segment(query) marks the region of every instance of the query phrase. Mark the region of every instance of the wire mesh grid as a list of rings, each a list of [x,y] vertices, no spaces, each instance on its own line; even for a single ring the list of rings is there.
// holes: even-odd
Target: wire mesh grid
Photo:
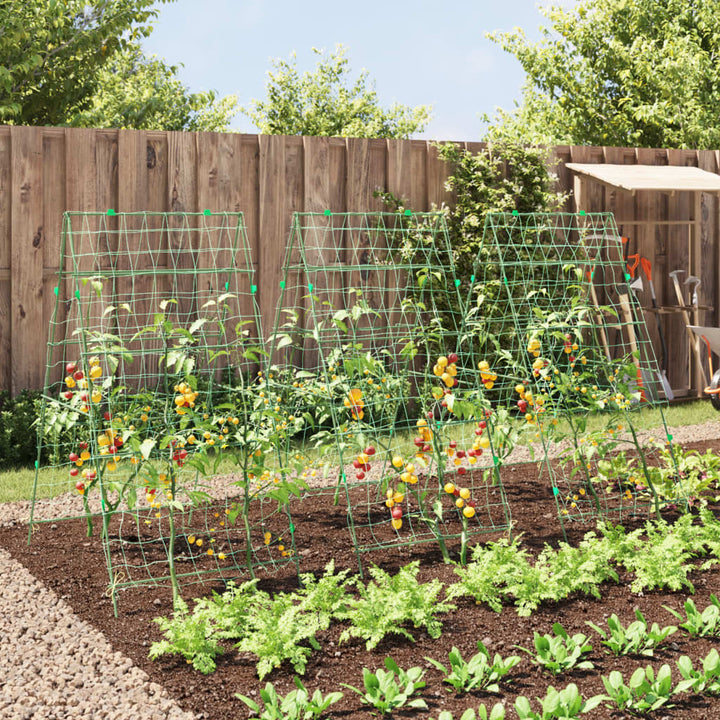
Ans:
[[[484,368],[486,393],[493,404],[514,409],[510,419],[525,438],[540,445],[546,471],[562,518],[581,519],[641,514],[686,500],[662,410],[665,401],[662,377],[641,311],[631,286],[623,244],[611,214],[502,214],[487,215],[483,242],[475,264],[474,282],[468,301],[468,324]],[[650,443],[639,441],[632,416],[644,407],[659,407],[663,437]]]
[[[470,410],[462,417],[450,413],[445,393],[458,382],[455,392],[473,394],[473,411],[478,408],[477,375],[472,369],[472,353],[461,357],[460,346],[463,333],[462,299],[455,275],[444,217],[438,213],[296,213],[293,220],[272,346],[274,391],[291,410],[295,444],[288,450],[291,454],[303,442],[306,480],[316,476],[331,486],[336,502],[346,502],[352,539],[358,552],[398,545],[441,541],[446,544],[462,537],[508,528],[510,520],[504,493],[492,461],[493,453],[483,432]],[[444,371],[434,373],[439,357]]]
[[[288,511],[274,502],[260,502],[262,484],[272,484],[275,478],[253,473],[260,461],[248,462],[248,431],[257,406],[254,388],[261,359],[256,351],[262,344],[253,270],[242,213],[67,213],[64,218],[62,250],[55,311],[50,329],[46,380],[38,439],[38,462],[30,522],[58,520],[58,505],[66,518],[87,517],[90,531],[94,516],[100,516],[112,586],[115,590],[135,583],[168,581],[178,549],[177,575],[196,579],[205,574],[237,574],[256,565],[280,566],[292,560],[292,541]],[[61,505],[44,501],[64,493]],[[211,479],[221,473],[228,482]]]

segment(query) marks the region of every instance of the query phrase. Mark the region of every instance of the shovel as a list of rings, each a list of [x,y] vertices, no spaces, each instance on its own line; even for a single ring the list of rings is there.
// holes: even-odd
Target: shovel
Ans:
[[[647,278],[650,290],[652,305],[656,312],[655,313],[658,331],[661,344],[662,356],[662,366],[660,378],[666,398],[669,402],[674,399],[674,395],[667,377],[667,359],[668,355],[666,342],[663,334],[662,323],[658,309],[657,299],[651,273],[651,262],[646,258],[640,258],[641,267]]]

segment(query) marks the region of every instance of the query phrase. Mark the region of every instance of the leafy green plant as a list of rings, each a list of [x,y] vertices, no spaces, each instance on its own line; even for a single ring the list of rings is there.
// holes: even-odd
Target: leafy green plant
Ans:
[[[555,623],[552,628],[554,635],[534,633],[534,652],[522,646],[516,646],[530,655],[532,662],[552,674],[557,675],[572,669],[593,669],[593,664],[589,661],[580,661],[583,656],[593,650],[585,635],[580,633],[570,636],[560,623]]]
[[[512,598],[521,616],[529,616],[543,601],[557,601],[576,591],[599,597],[599,585],[606,580],[618,578],[612,566],[613,559],[610,544],[597,539],[593,533],[589,533],[577,548],[562,543],[557,551],[547,546],[540,554],[534,564],[530,564],[529,553],[520,546],[521,536],[516,537],[511,544],[504,540],[473,548],[472,561],[467,567],[454,569],[460,580],[448,588],[448,597],[470,596],[478,603],[486,602],[495,612],[500,612],[504,600]]]
[[[492,657],[485,645],[478,639],[477,644],[479,652],[468,661],[463,659],[459,650],[454,646],[449,654],[450,669],[430,657],[424,658],[445,675],[444,681],[450,684],[456,691],[467,692],[474,690],[483,690],[489,692],[499,692],[498,681],[505,677],[520,661],[519,656],[510,656],[504,659],[497,653]]]
[[[296,688],[284,697],[278,695],[272,683],[267,683],[264,689],[260,690],[260,696],[263,703],[263,707],[251,699],[237,692],[235,696],[247,705],[260,720],[309,720],[320,717],[331,705],[337,702],[343,697],[343,693],[334,692],[324,696],[319,689],[314,692],[312,696],[299,678],[294,677]]]
[[[405,707],[419,709],[427,709],[427,703],[422,698],[412,698],[416,691],[426,686],[422,679],[424,672],[420,667],[413,667],[406,671],[401,670],[393,660],[389,657],[384,660],[387,670],[377,669],[375,674],[366,668],[363,669],[363,679],[364,689],[359,689],[350,685],[342,684],[360,695],[363,703],[368,705],[383,714],[389,714],[399,708]]]
[[[720,601],[714,594],[710,594],[710,604],[701,612],[699,612],[693,600],[689,598],[684,604],[685,616],[673,609],[667,606],[662,606],[679,620],[686,620],[678,626],[687,632],[690,636],[697,637],[703,637],[710,636],[715,637],[720,636]]]
[[[186,603],[180,598],[176,603],[172,618],[159,617],[154,620],[165,635],[165,640],[152,643],[149,655],[150,659],[155,659],[165,654],[180,655],[197,670],[204,674],[209,674],[216,669],[215,657],[222,654],[224,650],[218,643],[214,633],[213,625],[207,614],[201,613],[190,613]]]
[[[259,659],[257,666],[258,675],[261,680],[275,668],[280,666],[285,660],[290,661],[296,673],[303,674],[312,649],[319,650],[320,646],[315,637],[316,633],[328,628],[330,620],[329,616],[318,613],[308,613],[295,594],[276,594],[271,600],[264,596],[263,601],[255,604],[248,618],[248,628],[246,633],[235,646],[239,651],[254,653]]]
[[[516,536],[511,543],[504,539],[484,545],[477,545],[472,552],[472,562],[465,567],[457,567],[454,571],[461,579],[447,588],[448,598],[471,596],[477,604],[485,603],[496,612],[501,612],[505,591],[506,578],[521,571],[529,566],[528,553],[520,545],[521,536]]]
[[[687,656],[681,656],[677,663],[678,668],[683,678],[674,689],[676,693],[683,692],[689,690],[699,694],[705,694],[720,695],[720,655],[714,647],[702,661],[702,669],[695,670],[691,659]]]
[[[500,703],[496,703],[489,712],[487,708],[483,703],[478,707],[477,714],[474,708],[469,708],[464,711],[458,720],[505,720],[505,707]],[[437,720],[454,720],[453,714],[449,711],[441,711],[438,716]],[[432,717],[430,720],[434,720]]]
[[[323,575],[318,579],[310,573],[300,574],[301,588],[296,594],[301,600],[303,608],[306,612],[318,614],[329,623],[332,618],[346,607],[348,599],[348,588],[355,583],[354,578],[349,578],[350,570],[345,570],[335,575],[334,559],[326,565]]]
[[[641,611],[637,608],[635,615],[637,619],[625,629],[615,613],[607,620],[609,633],[588,620],[587,624],[603,638],[602,643],[616,656],[632,654],[637,654],[652,657],[656,648],[670,635],[677,631],[677,626],[667,626],[661,629],[658,624],[654,622],[650,628]]]
[[[537,698],[541,705],[541,711],[538,713],[532,710],[528,698],[519,695],[515,703],[515,709],[520,720],[572,720],[582,714],[589,712],[602,703],[605,697],[601,695],[595,696],[584,700],[575,684],[569,684],[565,689],[558,691],[552,686],[548,687],[544,698]]]
[[[414,642],[414,638],[402,625],[411,624],[416,628],[425,628],[432,639],[441,636],[442,624],[436,616],[456,608],[446,600],[437,600],[444,586],[437,578],[428,583],[421,584],[417,580],[420,562],[416,561],[403,567],[393,576],[377,567],[371,567],[370,572],[373,579],[366,586],[358,584],[359,597],[349,599],[346,608],[336,613],[339,619],[349,620],[351,624],[340,636],[341,643],[353,636],[366,640],[366,650],[372,650],[387,634],[399,634]]]
[[[608,697],[620,711],[627,710],[633,713],[640,714],[650,713],[667,704],[674,692],[673,688],[671,670],[668,664],[663,664],[658,671],[656,676],[652,667],[638,668],[631,677],[627,686],[624,682],[622,674],[618,671],[613,671],[607,676],[601,676]]]

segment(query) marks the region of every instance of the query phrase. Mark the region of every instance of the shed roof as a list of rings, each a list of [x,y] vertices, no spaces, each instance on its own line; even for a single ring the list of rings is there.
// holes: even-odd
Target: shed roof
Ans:
[[[720,175],[691,166],[661,166],[639,165],[599,164],[567,163],[566,167],[579,174],[605,184],[631,192],[642,191],[674,192],[681,191],[720,193]]]

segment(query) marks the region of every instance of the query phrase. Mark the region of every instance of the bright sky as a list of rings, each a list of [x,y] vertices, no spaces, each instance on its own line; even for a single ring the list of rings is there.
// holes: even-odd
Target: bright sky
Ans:
[[[432,104],[434,117],[422,137],[443,140],[478,140],[482,127],[479,116],[501,107],[509,110],[519,98],[524,74],[517,60],[484,37],[486,32],[521,27],[530,39],[539,38],[538,26],[547,23],[537,8],[549,4],[549,0],[447,0],[365,0],[359,3],[336,0],[178,0],[161,7],[154,32],[144,43],[146,52],[162,57],[170,64],[183,64],[179,78],[193,91],[214,89],[221,95],[236,94],[242,106],[265,97],[266,76],[272,58],[288,59],[295,50],[300,71],[315,69],[316,60],[311,47],[333,50],[338,42],[346,46],[353,80],[361,69],[367,69],[384,107],[396,102],[410,106]],[[233,121],[233,128],[248,133],[257,132],[249,118],[239,113]],[[555,4],[571,7],[576,0],[555,0]]]

